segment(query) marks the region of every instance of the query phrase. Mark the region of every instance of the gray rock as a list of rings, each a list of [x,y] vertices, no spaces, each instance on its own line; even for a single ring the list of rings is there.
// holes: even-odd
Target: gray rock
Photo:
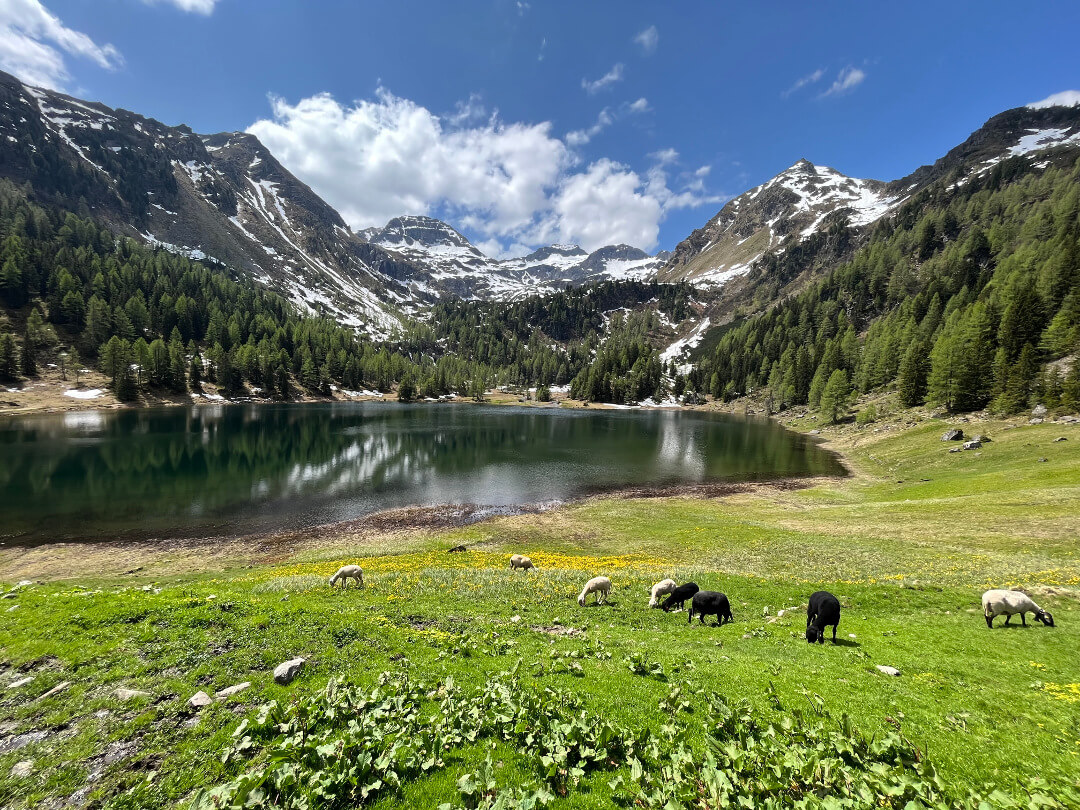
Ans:
[[[822,434],[820,429],[815,429],[810,431],[809,430],[809,435],[818,435]]]
[[[251,682],[242,682],[215,692],[215,698],[222,698],[229,697],[247,689],[251,686]]]
[[[1028,423],[1030,425],[1036,425],[1041,424],[1045,421],[1041,418],[1031,418]]]
[[[1059,442],[1063,442],[1067,441],[1067,437],[1058,437],[1053,440],[1055,443]]]
[[[211,697],[204,691],[199,691],[189,699],[188,703],[190,707],[197,709],[211,705],[213,701]]]
[[[10,775],[14,778],[26,778],[32,774],[34,762],[33,760],[24,760],[19,762],[18,762],[11,768]]]
[[[7,599],[13,599],[17,597],[17,592],[8,592],[3,594],[0,598]]]
[[[126,701],[143,697],[151,697],[148,692],[120,687],[115,690],[114,693],[117,698],[122,701]]]
[[[35,679],[34,676],[27,676],[22,678],[15,681],[8,685],[7,689],[16,689],[26,685],[30,683]]]
[[[65,681],[58,684],[37,698],[36,701],[40,701],[55,695],[65,690],[71,686],[71,682]]]
[[[1043,404],[1038,404],[1032,411],[1032,417],[1044,417],[1047,413],[1047,409]]]
[[[1037,462],[1044,463],[1048,462],[1048,459],[1045,457],[1040,457]]]
[[[972,441],[979,442],[984,444],[992,441],[990,437],[982,434],[978,434],[972,437]]]
[[[0,740],[0,754],[3,754],[18,750],[29,745],[40,742],[50,736],[50,731],[42,730],[6,737]]]
[[[947,430],[941,437],[941,441],[957,441],[963,439],[963,430],[958,428]]]
[[[954,447],[948,450],[949,453],[958,453],[963,452],[964,448],[960,447]]]
[[[982,444],[976,440],[972,440],[964,443],[962,448],[965,450],[973,450],[981,448]]]
[[[279,664],[275,669],[273,674],[275,682],[282,685],[286,685],[290,683],[299,675],[302,670],[306,660],[302,657],[298,657]]]
[[[896,677],[901,675],[901,671],[891,666],[881,665],[876,665],[876,669],[883,674],[888,676],[892,676]]]

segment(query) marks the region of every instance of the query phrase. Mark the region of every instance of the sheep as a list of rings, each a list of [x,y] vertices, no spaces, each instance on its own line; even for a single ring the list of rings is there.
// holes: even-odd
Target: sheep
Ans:
[[[993,619],[1001,614],[1006,616],[1004,625],[1008,626],[1011,616],[1017,613],[1021,614],[1022,623],[1026,628],[1026,612],[1034,613],[1034,618],[1049,627],[1055,627],[1052,615],[1038,606],[1028,595],[1018,591],[996,589],[986,591],[982,596],[982,603],[984,615],[988,628],[993,628]]]
[[[688,623],[691,623],[696,613],[703,625],[705,615],[717,615],[717,626],[723,625],[724,621],[733,622],[733,618],[728,597],[722,593],[710,591],[698,591],[692,598],[691,607],[688,613]]]
[[[341,581],[343,589],[347,587],[347,579],[351,578],[357,581],[360,587],[364,586],[362,568],[357,565],[346,565],[338,569],[338,571],[329,578],[330,587],[334,586],[336,582]]]
[[[675,607],[682,608],[686,600],[691,598],[700,590],[697,584],[693,582],[688,582],[674,589],[662,605],[661,609],[666,611]]]
[[[673,579],[664,579],[654,584],[651,589],[650,594],[650,599],[648,604],[650,608],[655,608],[659,606],[659,597],[669,594],[676,589],[677,585]]]
[[[602,576],[598,576],[591,579],[587,582],[578,598],[578,605],[584,607],[587,594],[597,593],[596,604],[605,604],[611,588],[611,582],[609,578]]]
[[[525,570],[534,569],[534,565],[529,557],[517,554],[511,556],[510,561],[510,567],[512,570],[520,568],[520,569]]]
[[[823,644],[825,627],[832,625],[832,642],[836,644],[836,635],[840,618],[841,608],[840,602],[836,596],[826,591],[819,591],[812,594],[809,600],[807,612],[806,638],[809,643],[819,642]]]

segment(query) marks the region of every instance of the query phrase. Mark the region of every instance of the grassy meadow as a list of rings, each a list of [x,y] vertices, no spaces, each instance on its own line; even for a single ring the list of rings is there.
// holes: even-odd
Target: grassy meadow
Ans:
[[[963,428],[994,438],[979,450],[949,454],[942,420],[902,420],[826,429],[822,438],[843,455],[853,475],[796,489],[765,485],[722,498],[594,498],[550,512],[502,518],[452,530],[422,530],[355,543],[336,537],[269,566],[231,565],[172,576],[78,572],[79,552],[32,585],[16,588],[9,553],[0,549],[0,579],[15,596],[0,605],[0,806],[133,808],[170,806],[415,807],[769,806],[878,807],[959,806],[976,794],[990,807],[1080,807],[1080,426],[981,422]],[[718,628],[647,607],[649,585],[665,576],[729,594],[735,621]],[[978,600],[988,587],[1024,587],[1057,623],[987,629]],[[838,644],[808,645],[803,637],[806,598],[816,589],[832,590],[843,602]],[[614,582],[609,605],[579,607],[576,598],[585,580],[599,573]],[[364,566],[365,588],[329,589],[326,578],[345,561]],[[300,678],[285,687],[273,682],[274,666],[297,655],[308,659]],[[187,699],[244,682],[251,687],[195,711]],[[538,570],[510,572],[510,553],[529,554]],[[118,687],[147,693],[120,698]],[[218,795],[198,791],[229,783]]]

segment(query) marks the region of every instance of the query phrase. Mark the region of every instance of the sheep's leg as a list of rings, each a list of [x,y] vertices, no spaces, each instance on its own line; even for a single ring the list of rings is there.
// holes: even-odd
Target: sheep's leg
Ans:
[[[992,629],[993,615],[988,613],[984,615],[988,628]]]
[[[1006,626],[1008,626],[1010,621],[1011,617],[1012,614],[1006,614],[1006,618],[1004,624]]]
[[[836,637],[837,633],[838,623],[837,624],[833,626],[832,635],[832,640],[835,645],[836,642]]]
[[[1027,626],[1026,623],[1026,612],[1021,612],[1022,624],[1025,628]]]

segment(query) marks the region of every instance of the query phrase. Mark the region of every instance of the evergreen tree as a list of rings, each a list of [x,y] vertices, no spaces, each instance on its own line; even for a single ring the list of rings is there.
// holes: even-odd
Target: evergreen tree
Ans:
[[[926,342],[920,339],[912,343],[905,353],[900,365],[897,386],[900,403],[905,407],[914,407],[925,403],[927,391],[927,380],[930,368],[930,358]]]
[[[2,333],[0,336],[0,380],[9,381],[14,381],[18,373],[17,346],[14,336],[10,333]]]
[[[35,352],[35,345],[32,332],[29,327],[24,333],[20,363],[23,376],[30,377],[37,375],[37,368]]]
[[[833,372],[825,386],[821,396],[821,414],[827,418],[829,423],[835,423],[846,413],[850,405],[852,392],[847,372],[841,368]]]

